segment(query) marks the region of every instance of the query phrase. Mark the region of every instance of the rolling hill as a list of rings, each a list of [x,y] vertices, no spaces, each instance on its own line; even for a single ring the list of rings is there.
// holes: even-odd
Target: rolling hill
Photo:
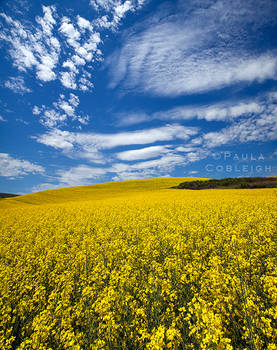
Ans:
[[[172,178],[158,178],[152,179],[134,180],[115,182],[84,186],[73,187],[49,190],[20,196],[1,200],[0,204],[0,208],[6,208],[23,205],[32,205],[49,204],[69,202],[98,200],[117,197],[123,197],[127,194],[129,195],[151,191],[166,190],[185,181],[204,180],[199,178],[190,178],[180,177]]]

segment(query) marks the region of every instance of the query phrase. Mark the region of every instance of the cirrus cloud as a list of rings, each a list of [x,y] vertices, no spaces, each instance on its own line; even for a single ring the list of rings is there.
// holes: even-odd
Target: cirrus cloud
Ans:
[[[258,38],[258,28],[267,22],[276,21],[276,15],[272,16],[272,11],[277,10],[276,5],[273,1],[258,2],[250,0],[246,2],[222,0],[208,2],[188,2],[187,7],[174,16],[169,10],[161,12],[139,26],[135,26],[126,37],[124,44],[109,58],[111,80],[110,87],[112,88],[121,85],[123,91],[140,92],[155,95],[172,97],[187,94],[205,92],[234,84],[242,83],[261,82],[267,79],[276,79],[277,65],[277,57],[275,52],[253,51],[249,49]],[[253,29],[245,37],[245,31],[251,23]],[[222,19],[216,22],[215,18]]]

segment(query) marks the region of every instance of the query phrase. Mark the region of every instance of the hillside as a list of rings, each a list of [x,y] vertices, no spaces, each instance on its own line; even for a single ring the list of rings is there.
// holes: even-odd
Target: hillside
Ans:
[[[180,182],[198,180],[203,180],[205,179],[195,178],[175,177],[177,178],[158,178],[152,179],[134,180],[115,182],[106,183],[94,185],[82,186],[50,190],[24,195],[12,198],[7,198],[0,201],[0,208],[6,208],[23,205],[32,205],[49,204],[69,202],[83,201],[100,200],[110,198],[126,196],[126,194],[130,195],[133,193],[162,190],[168,189],[173,186],[177,186]]]

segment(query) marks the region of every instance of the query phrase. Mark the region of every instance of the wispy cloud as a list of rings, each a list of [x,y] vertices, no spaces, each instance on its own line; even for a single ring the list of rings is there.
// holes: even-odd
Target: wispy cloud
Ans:
[[[211,120],[229,121],[228,125],[216,131],[202,132],[197,128],[183,126],[179,124],[168,125],[161,127],[109,134],[89,133],[76,133],[54,129],[36,138],[38,142],[61,151],[69,157],[84,158],[99,165],[87,170],[87,174],[91,174],[86,179],[82,178],[83,170],[72,168],[62,171],[56,176],[59,183],[68,185],[90,183],[95,179],[101,179],[101,176],[108,175],[114,180],[122,180],[162,176],[168,176],[179,166],[184,167],[189,164],[202,160],[210,156],[215,149],[224,145],[232,145],[256,142],[265,142],[277,139],[277,115],[276,92],[263,95],[251,102],[245,100],[240,102],[204,107],[196,113],[196,109],[172,110],[154,117],[167,120],[188,119],[193,117]],[[121,149],[128,146],[127,150]],[[69,182],[70,176],[74,177]],[[65,177],[61,177],[65,173]]]
[[[229,122],[240,117],[245,117],[254,114],[260,114],[265,108],[264,101],[257,99],[250,101],[242,101],[238,102],[228,101],[221,103],[207,105],[187,106],[180,106],[167,110],[150,113],[142,112],[128,112],[116,114],[117,121],[117,125],[122,126],[133,125],[145,122],[149,122],[155,120],[171,121],[190,120],[194,119],[210,121],[224,121]]]
[[[0,153],[0,176],[7,177],[11,179],[18,177],[18,176],[22,176],[30,174],[43,174],[45,170],[42,166],[34,164],[26,160],[22,160],[20,159],[14,158],[8,154],[4,153]]]
[[[162,176],[169,176],[176,166],[183,166],[189,162],[193,162],[200,158],[200,151],[191,147],[191,152],[186,153],[178,150],[174,144],[177,140],[185,142],[198,133],[198,129],[193,127],[186,127],[176,124],[155,128],[111,134],[85,133],[75,133],[54,129],[45,134],[35,137],[38,142],[62,151],[66,155],[70,157],[85,158],[98,165],[96,166],[90,166],[82,165],[65,170],[59,170],[56,174],[56,186],[62,187],[93,183],[94,179],[100,179],[107,175],[112,176],[112,180],[123,180],[137,178],[144,178]],[[118,152],[118,147],[132,147],[132,149]],[[140,146],[149,144],[154,146],[142,147]],[[173,144],[159,144],[163,142],[169,142]]]
[[[71,155],[73,154],[81,158],[83,157],[95,162],[105,162],[104,157],[99,151],[107,150],[122,146],[141,145],[152,144],[157,142],[172,141],[177,139],[182,140],[187,140],[198,133],[198,129],[194,127],[186,127],[176,124],[155,128],[111,134],[89,133],[76,133],[54,129],[45,134],[36,137],[36,139],[39,143],[62,150],[65,153]]]
[[[98,168],[85,165],[80,165],[64,170],[61,169],[57,171],[55,176],[52,180],[57,182],[55,183],[42,183],[38,185],[32,187],[32,192],[42,191],[47,190],[65,187],[72,186],[88,185],[94,183],[95,180],[102,177],[107,171],[103,168]]]
[[[94,180],[105,174],[105,169],[87,166],[88,165],[79,165],[79,166],[71,168],[70,169],[65,171],[61,170],[58,171],[58,176],[59,182],[66,185],[75,186],[82,184],[88,184],[92,182]]]
[[[173,146],[169,149],[161,147],[159,152],[152,153],[151,157],[154,156],[158,158],[154,159],[129,163],[123,162],[115,162],[112,164],[108,164],[104,167],[87,166],[83,164],[67,169],[60,169],[52,179],[54,183],[43,183],[38,186],[34,186],[32,190],[34,191],[38,191],[69,186],[89,185],[95,183],[95,181],[102,181],[104,177],[108,176],[112,178],[113,181],[117,181],[158,177],[168,177],[177,166],[185,167],[188,164],[199,160],[208,156],[208,153],[198,150],[185,154],[180,154]],[[133,161],[141,159],[139,152],[141,149],[137,151],[137,158],[135,155],[135,149],[131,157],[127,157],[121,160]]]
[[[33,191],[43,190],[68,186],[75,186],[93,184],[97,180],[103,178],[103,176],[110,175],[114,181],[144,178],[169,176],[170,172],[178,165],[185,165],[185,159],[183,156],[174,154],[167,154],[155,160],[140,162],[130,165],[123,163],[116,163],[108,167],[95,167],[84,165],[79,165],[76,167],[72,167],[66,170],[58,170],[55,177],[56,183],[42,183],[41,185],[33,187]]]
[[[103,167],[93,167],[85,165],[81,165],[65,170],[58,170],[56,174],[56,182],[52,188],[68,186],[73,186],[91,184],[96,180],[103,179],[103,176],[111,176],[114,181],[149,178],[154,177],[161,177],[170,176],[171,172],[178,166],[183,167],[189,163],[197,161],[205,156],[199,151],[185,155],[179,154],[172,148],[169,152],[160,152],[160,154],[156,153],[155,156],[159,156],[158,158],[149,160],[130,163],[116,162],[114,164]],[[51,184],[47,183],[48,184],[42,184],[39,188],[40,190],[51,188]],[[34,190],[38,190],[37,186]]]
[[[33,186],[31,189],[31,192],[37,192],[49,190],[55,189],[63,187],[63,185],[61,184],[44,183],[41,183],[41,184]]]
[[[250,116],[246,118],[242,118],[228,126],[218,131],[205,133],[203,135],[192,140],[188,146],[200,146],[206,148],[213,148],[228,144],[241,144],[253,142],[265,142],[275,140],[277,139],[277,99],[274,100],[275,94],[273,93],[267,96],[268,98],[261,107],[259,113]]]
[[[257,51],[251,51],[250,47],[257,39],[258,28],[268,20],[277,19],[272,14],[277,5],[272,1],[262,2],[250,1],[244,2],[221,0],[223,1],[199,2],[188,2],[179,14],[172,16],[170,11],[161,13],[148,20],[145,24],[133,29],[121,49],[114,53],[110,60],[111,88],[120,84],[124,90],[147,93],[154,95],[171,96],[203,92],[238,83],[261,82],[267,79],[275,79],[277,68],[277,57],[275,52]],[[253,29],[246,38],[244,30],[250,22]],[[145,30],[141,30],[144,25]]]
[[[265,114],[256,118],[251,118],[241,121],[223,129],[217,132],[211,132],[204,134],[201,138],[201,144],[209,148],[213,148],[218,147],[222,145],[229,144],[240,144],[252,142],[263,142],[277,140],[277,109],[270,115]]]
[[[19,77],[12,77],[4,83],[5,87],[10,89],[15,93],[22,94],[26,93],[30,93],[31,91],[30,89],[26,87],[24,80],[22,77],[18,76]]]
[[[0,122],[6,122],[8,120],[5,120],[1,115],[0,117]]]

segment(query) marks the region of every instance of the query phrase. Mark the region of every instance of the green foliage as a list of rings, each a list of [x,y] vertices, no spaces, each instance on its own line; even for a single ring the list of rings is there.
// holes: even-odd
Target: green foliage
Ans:
[[[15,197],[19,195],[14,194],[4,193],[0,193],[0,199],[3,198]]]
[[[235,189],[241,189],[264,188],[277,188],[277,177],[243,177],[241,178],[231,178],[204,180],[189,181],[181,183],[177,186],[172,188],[183,189],[193,189],[197,190],[202,189],[210,189],[217,188],[222,189],[226,188]]]

